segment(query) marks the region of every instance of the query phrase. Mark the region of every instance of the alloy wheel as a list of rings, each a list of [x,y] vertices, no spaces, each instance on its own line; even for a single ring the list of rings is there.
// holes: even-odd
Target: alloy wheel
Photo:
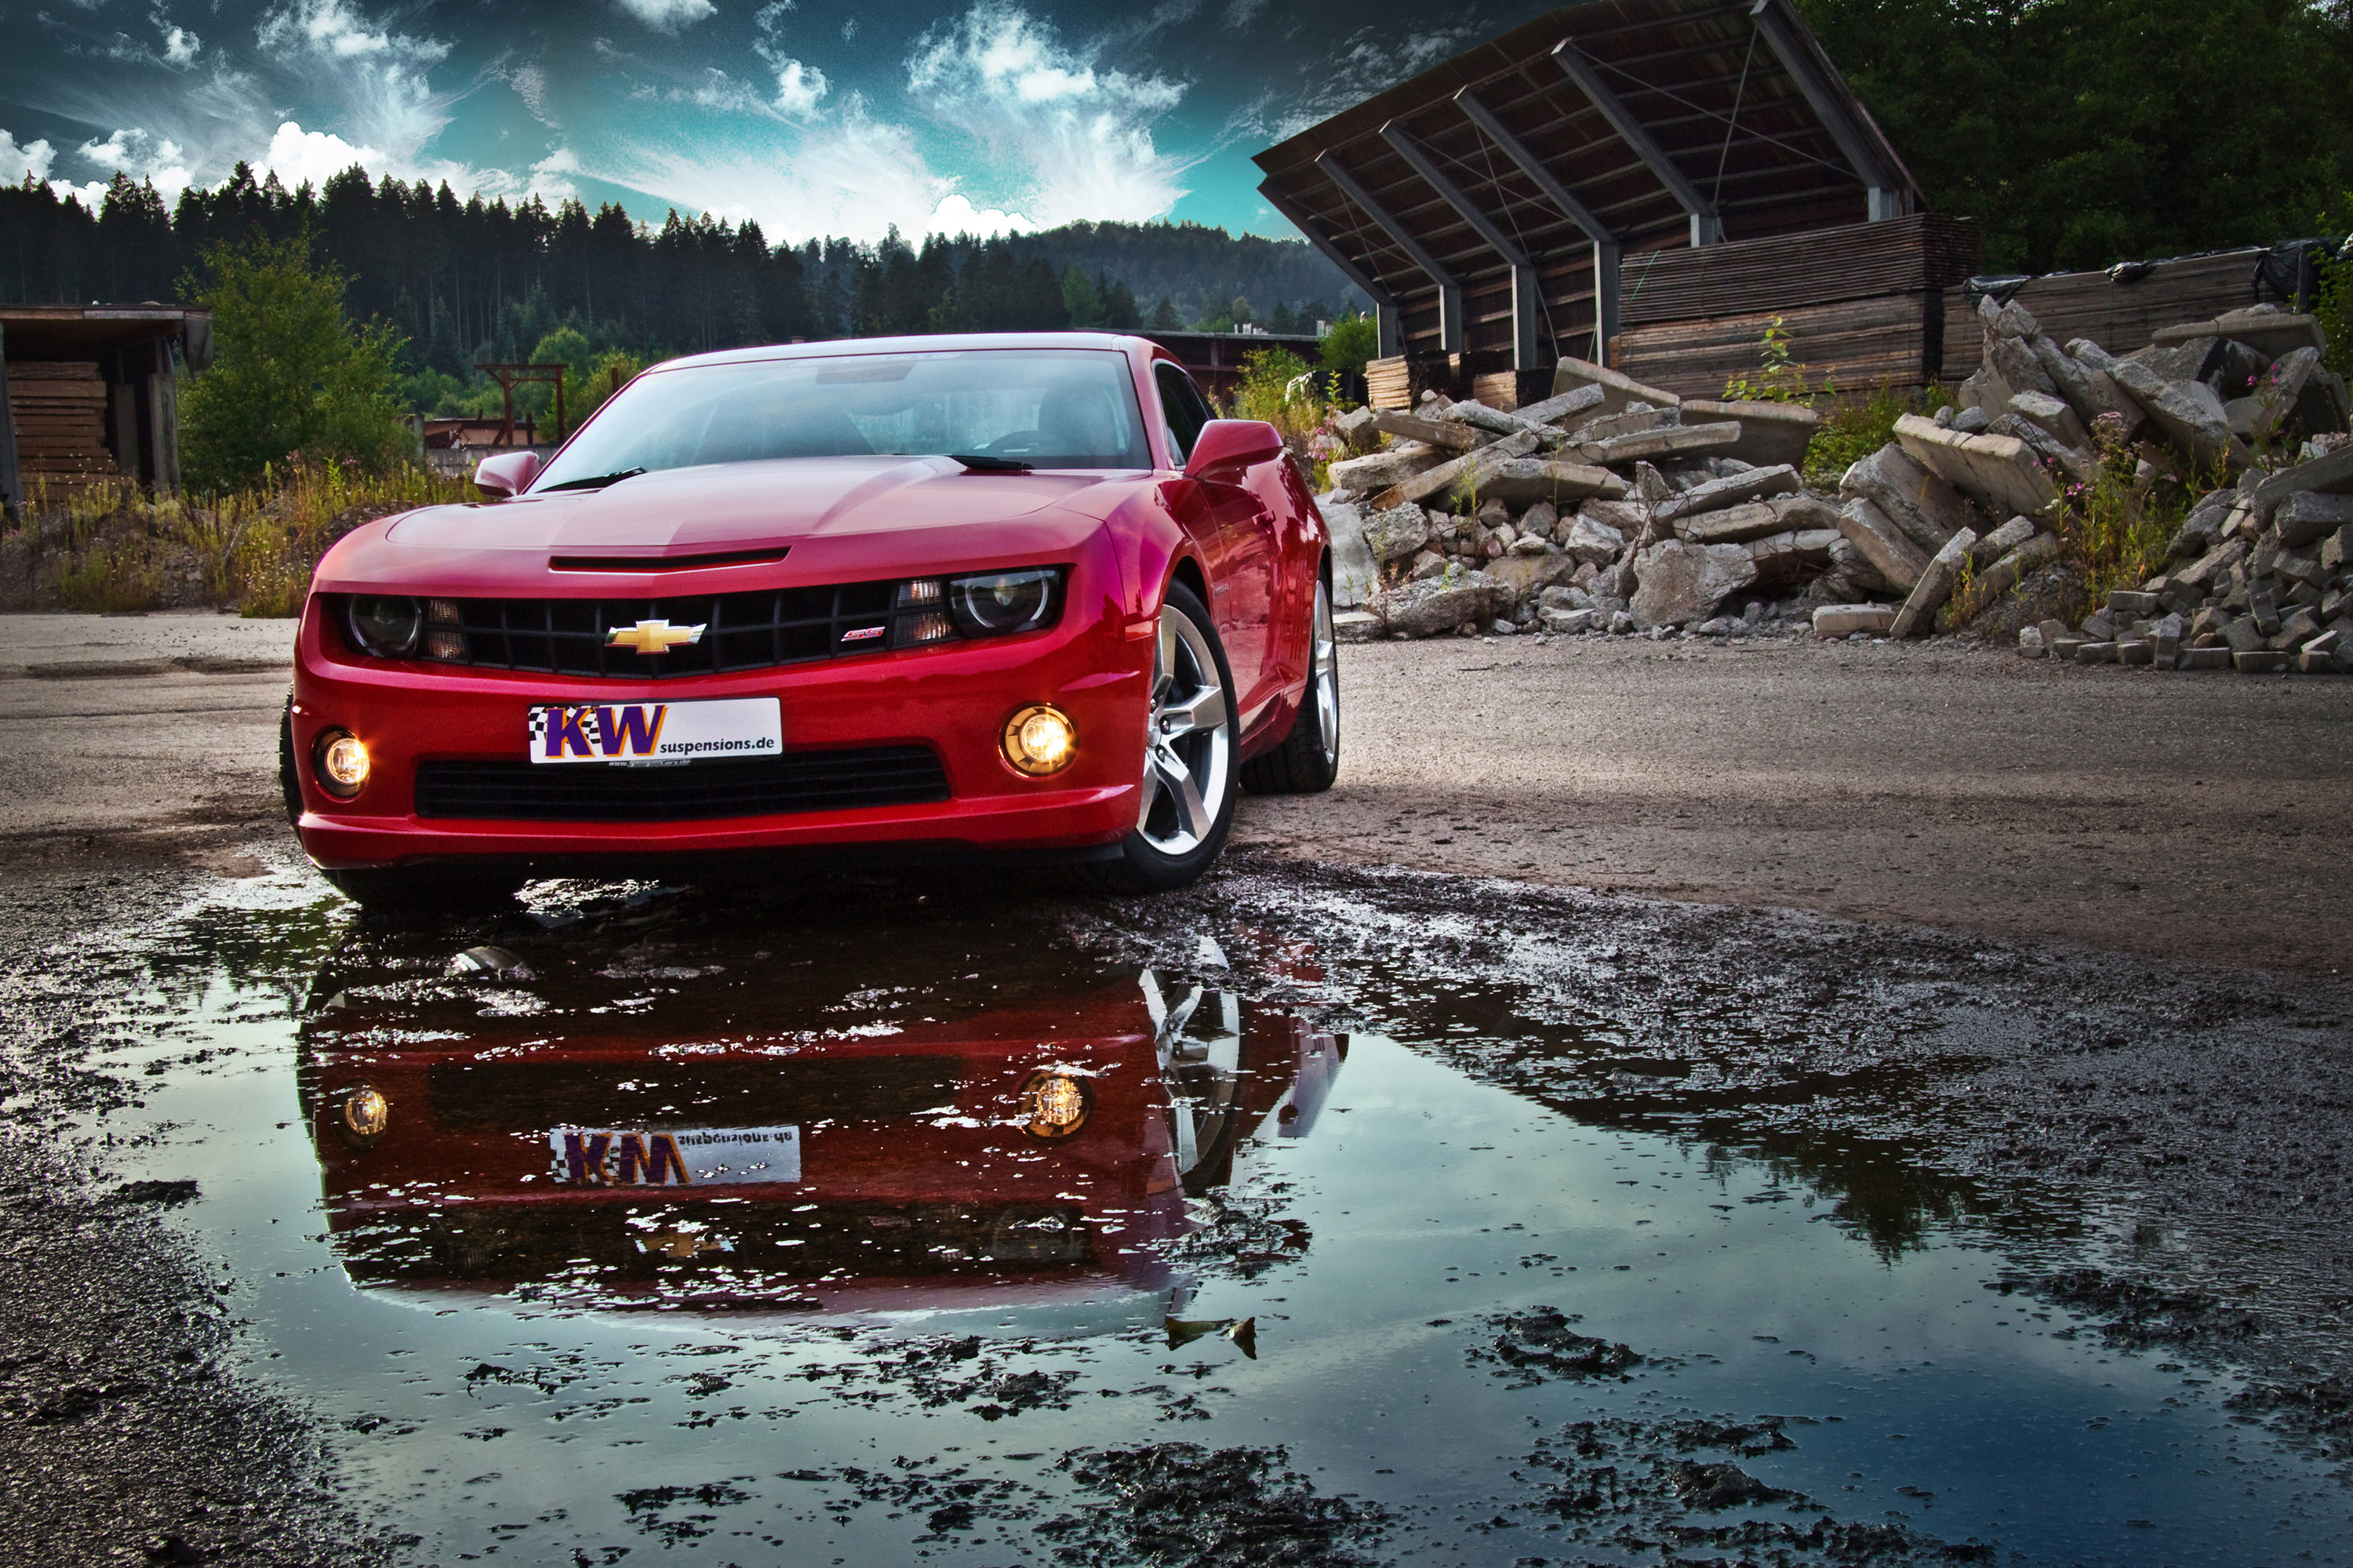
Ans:
[[[1206,633],[1177,606],[1164,603],[1159,618],[1146,736],[1146,751],[1138,827],[1142,838],[1160,853],[1179,858],[1198,850],[1213,832],[1232,785],[1233,745],[1228,702],[1216,655]]]

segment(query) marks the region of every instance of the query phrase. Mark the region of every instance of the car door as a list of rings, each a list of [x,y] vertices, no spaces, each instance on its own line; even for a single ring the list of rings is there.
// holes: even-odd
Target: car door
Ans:
[[[1279,558],[1276,514],[1255,493],[1280,477],[1254,468],[1238,483],[1203,482],[1201,488],[1210,520],[1210,537],[1205,543],[1209,556],[1212,602],[1209,608],[1231,668],[1245,728],[1274,694],[1278,683],[1271,656],[1271,621]],[[1178,366],[1164,362],[1155,366],[1155,379],[1171,437],[1180,459],[1187,455],[1201,429],[1215,414],[1188,376]]]

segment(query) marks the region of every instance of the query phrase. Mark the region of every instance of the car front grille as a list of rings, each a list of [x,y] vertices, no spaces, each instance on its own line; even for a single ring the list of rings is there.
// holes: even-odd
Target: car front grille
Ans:
[[[427,1074],[434,1121],[443,1131],[525,1133],[553,1126],[618,1127],[666,1122],[688,1126],[750,1127],[909,1118],[955,1100],[961,1076],[961,1060],[944,1054],[778,1058],[633,1059],[627,1063],[501,1058],[460,1058],[433,1064]]]
[[[768,668],[885,649],[896,582],[887,581],[653,599],[514,599],[441,600],[459,609],[465,656],[436,662],[571,676],[659,679]],[[706,628],[699,641],[652,657],[608,644],[612,630],[644,620]],[[863,631],[867,636],[845,642],[846,634]]]
[[[950,799],[947,779],[935,753],[923,746],[790,753],[770,758],[688,763],[682,766],[545,765],[510,761],[429,760],[417,765],[415,807],[419,817],[541,821],[662,822],[935,802]]]

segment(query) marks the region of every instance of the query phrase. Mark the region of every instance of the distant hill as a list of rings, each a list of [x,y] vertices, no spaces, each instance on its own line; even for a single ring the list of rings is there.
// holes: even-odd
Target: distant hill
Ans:
[[[775,246],[756,225],[669,214],[659,225],[639,222],[617,205],[460,200],[448,186],[375,179],[357,166],[325,182],[291,190],[241,165],[217,187],[185,190],[169,209],[151,186],[117,176],[97,212],[37,181],[0,189],[0,303],[172,298],[209,244],[309,232],[322,257],[347,273],[352,313],[387,322],[401,334],[418,406],[449,410],[480,400],[477,362],[528,360],[558,331],[572,353],[621,351],[642,359],[766,342],[888,333],[1143,325],[1166,301],[1163,325],[1230,324],[1238,309],[1266,325],[1309,322],[1365,302],[1311,246],[1190,224],[1086,223],[987,241],[963,236],[865,247],[837,238]]]

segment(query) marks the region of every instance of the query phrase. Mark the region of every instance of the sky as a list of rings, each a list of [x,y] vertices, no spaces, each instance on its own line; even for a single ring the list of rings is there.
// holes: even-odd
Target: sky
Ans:
[[[620,202],[635,218],[659,223],[668,209],[758,221],[770,241],[1042,228],[1078,219],[1188,219],[1283,238],[1296,233],[1259,197],[1250,154],[1548,7],[1493,0],[1436,9],[1392,0],[1166,0],[1154,5],[1031,0],[604,0],[386,5],[360,0],[55,0],[34,7],[0,1],[0,181],[35,174],[59,187],[95,190],[118,170],[153,181],[169,203],[185,185],[216,185],[240,159],[294,185],[361,163],[374,174],[448,182],[459,193]]]

